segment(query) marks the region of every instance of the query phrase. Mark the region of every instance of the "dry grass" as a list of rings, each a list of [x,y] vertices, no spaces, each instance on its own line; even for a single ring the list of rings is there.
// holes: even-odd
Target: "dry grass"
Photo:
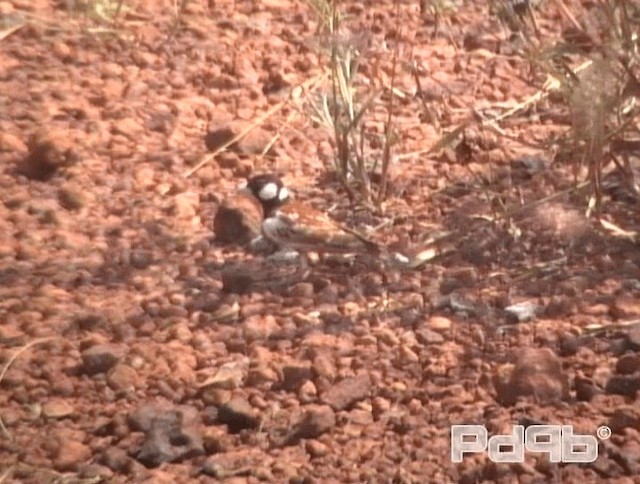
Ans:
[[[335,154],[331,168],[348,192],[350,200],[379,205],[386,198],[389,170],[395,138],[393,128],[394,81],[398,59],[398,50],[394,51],[391,86],[380,86],[376,79],[369,79],[365,82],[360,82],[359,64],[364,61],[369,49],[367,33],[354,35],[343,23],[337,0],[307,0],[317,16],[321,47],[320,58],[329,74],[329,86],[309,103],[311,119],[330,133]],[[382,135],[371,132],[367,125],[374,122],[372,108],[387,87],[391,94],[386,102],[387,118],[381,122],[384,126]],[[371,144],[383,147],[376,152],[370,149]],[[400,3],[395,2],[397,14]]]
[[[0,387],[7,372],[13,363],[17,360],[18,356],[34,346],[56,339],[56,337],[46,337],[48,338],[43,338],[32,341],[22,347],[13,354],[5,364],[0,373]],[[0,430],[5,438],[12,440],[12,437],[8,430],[0,417]]]
[[[640,134],[632,121],[637,113],[635,98],[640,91],[640,85],[635,74],[638,68],[638,35],[640,31],[640,5],[636,2],[605,0],[589,10],[573,11],[561,0],[556,0],[548,8],[556,7],[567,25],[558,39],[541,39],[535,27],[533,10],[529,7],[530,16],[508,16],[508,21],[503,18],[507,27],[521,35],[523,42],[522,54],[531,64],[532,71],[542,73],[556,81],[556,89],[571,120],[571,126],[566,135],[558,144],[560,159],[572,164],[576,184],[585,178],[591,186],[587,213],[598,212],[602,203],[602,180],[604,171],[613,161],[619,169],[625,170],[631,186],[635,187],[627,156],[622,163],[612,147],[629,138],[637,138]],[[530,35],[533,30],[537,35]]]

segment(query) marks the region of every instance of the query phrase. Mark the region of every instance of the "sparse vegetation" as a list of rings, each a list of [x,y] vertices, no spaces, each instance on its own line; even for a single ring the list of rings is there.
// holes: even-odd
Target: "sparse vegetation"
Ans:
[[[0,2],[0,221],[0,482],[148,482],[198,480],[252,482],[341,482],[618,481],[638,475],[640,362],[640,212],[633,174],[639,167],[640,140],[637,124],[639,0],[494,0],[490,18],[486,3],[469,0],[396,0],[390,3],[355,0],[262,1],[205,0],[10,0]],[[613,434],[594,463],[552,463],[544,453],[527,452],[524,464],[500,465],[479,454],[451,463],[450,426],[459,423],[484,423],[493,435],[517,423],[570,423],[581,436],[609,426]],[[310,257],[309,278],[290,273],[298,253],[272,250],[257,236],[266,218],[291,246],[325,253]],[[242,180],[258,173],[278,174],[297,201],[274,214],[263,201],[286,199],[279,183],[250,194],[239,189]],[[237,236],[217,237],[215,219],[227,206],[236,219],[252,224],[248,247]],[[373,250],[355,255],[352,236]],[[620,198],[611,188],[616,180],[629,186]]]
[[[382,123],[382,132],[376,132],[371,125],[375,123],[380,124],[380,120],[374,120],[373,107],[380,99],[385,86],[380,86],[377,80],[370,78],[363,80],[358,68],[369,50],[370,38],[366,32],[355,34],[345,27],[337,0],[307,0],[314,10],[318,21],[322,60],[329,72],[329,86],[310,103],[311,118],[331,134],[335,153],[333,169],[352,200],[378,204],[385,199],[393,146],[396,140],[393,129],[393,87],[398,51],[394,51],[393,70],[386,107],[387,117]]]
[[[576,183],[586,176],[590,186],[589,211],[599,210],[602,202],[602,186],[603,170],[612,162],[623,171],[631,189],[638,193],[626,152],[614,149],[622,146],[629,137],[637,139],[640,133],[634,120],[638,112],[634,98],[640,91],[640,84],[635,74],[638,64],[638,35],[640,31],[640,9],[634,2],[607,0],[586,11],[572,12],[559,0],[554,2],[569,26],[558,39],[539,39],[534,13],[528,3],[527,9],[516,13],[508,3],[497,9],[498,14],[508,27],[524,40],[522,53],[532,64],[535,70],[552,79],[571,121],[567,136],[557,142],[558,159],[572,164]],[[537,35],[529,35],[532,29]]]

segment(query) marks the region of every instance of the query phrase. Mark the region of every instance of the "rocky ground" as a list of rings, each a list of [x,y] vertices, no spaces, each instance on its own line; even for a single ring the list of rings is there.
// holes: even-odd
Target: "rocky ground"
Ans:
[[[585,216],[586,198],[575,187],[571,166],[554,160],[541,144],[565,133],[570,123],[550,96],[487,128],[477,122],[501,114],[537,93],[544,82],[514,50],[506,32],[484,2],[456,1],[439,22],[416,1],[343,3],[352,32],[367,33],[368,50],[361,75],[389,88],[392,76],[389,60],[397,56],[395,123],[398,136],[389,200],[377,211],[351,207],[343,190],[326,174],[333,155],[329,134],[313,120],[308,106],[323,88],[317,22],[309,5],[295,0],[186,2],[126,0],[113,23],[117,2],[0,1],[0,226],[0,482],[441,482],[636,482],[640,473],[640,252],[637,245]],[[233,268],[248,267],[253,275],[271,269],[263,257],[214,241],[211,222],[219,204],[247,174],[277,170],[298,196],[348,225],[378,227],[374,235],[383,243],[419,247],[431,233],[449,233],[449,252],[410,270],[318,262],[307,280],[292,284],[233,285]],[[598,427],[608,425],[613,435],[599,441],[599,459],[586,465],[552,463],[543,455],[528,453],[522,464],[493,464],[485,453],[466,456],[460,465],[450,460],[449,426],[464,423],[486,424],[490,435],[510,432],[513,423],[573,424],[576,433],[596,435]],[[639,222],[636,200],[606,194],[602,218],[632,232]],[[542,35],[557,35],[566,20],[551,1],[535,12]],[[465,140],[455,148],[427,154],[441,136],[466,123]],[[372,109],[369,130],[380,133],[389,89]],[[251,134],[212,157],[206,153],[255,124]],[[502,203],[513,209],[511,218],[500,217]],[[579,1],[563,3],[579,13]]]

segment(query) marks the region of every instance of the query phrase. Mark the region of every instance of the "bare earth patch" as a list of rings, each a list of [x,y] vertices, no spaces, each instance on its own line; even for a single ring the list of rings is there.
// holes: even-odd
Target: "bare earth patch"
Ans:
[[[307,107],[324,82],[315,15],[304,1],[125,1],[118,14],[115,1],[72,2],[0,0],[0,168],[0,482],[135,482],[580,482],[635,482],[640,471],[640,251],[636,243],[585,216],[586,198],[574,185],[572,168],[535,145],[568,129],[549,98],[494,125],[476,122],[502,113],[538,92],[523,58],[512,54],[508,35],[482,2],[457,1],[439,22],[417,2],[343,2],[350,28],[367,33],[368,60],[360,69],[383,86],[381,100],[390,95],[390,62],[398,42],[400,63],[394,83],[396,142],[387,201],[378,209],[350,203],[345,192],[327,170],[334,155],[328,133],[314,122]],[[305,282],[289,280],[287,263],[213,239],[213,216],[248,174],[277,171],[298,197],[347,225],[369,228],[380,243],[419,250],[432,235],[444,234],[437,256],[403,269],[342,259],[317,262]],[[599,442],[599,459],[586,465],[552,463],[542,454],[527,453],[524,464],[495,464],[483,453],[451,463],[449,433],[452,424],[484,424],[491,435],[509,433],[513,424],[573,424],[575,433],[595,435],[598,426],[610,426],[613,436]],[[631,232],[640,226],[637,202],[606,192],[602,219]],[[566,20],[552,1],[535,11],[541,35],[558,33]],[[430,153],[443,134],[465,125],[463,140]],[[383,103],[374,105],[368,131],[382,135]]]

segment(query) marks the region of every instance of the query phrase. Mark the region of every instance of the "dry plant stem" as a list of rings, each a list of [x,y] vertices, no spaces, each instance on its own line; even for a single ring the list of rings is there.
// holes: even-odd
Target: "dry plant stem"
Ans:
[[[15,352],[7,362],[0,373],[0,386],[8,370],[20,354],[26,351],[30,348],[34,346],[58,338],[56,337],[48,337],[35,340],[27,344]],[[14,440],[11,435],[5,426],[1,418],[0,419],[0,430],[4,436],[10,440]]]
[[[275,105],[258,118],[257,120],[237,135],[218,148],[212,153],[205,155],[199,163],[185,172],[182,177],[188,178],[205,165],[214,159],[218,155],[230,146],[243,138],[256,127],[261,125],[271,116],[290,103],[294,98],[294,94],[298,89],[302,89],[303,91],[315,89],[322,81],[326,77],[326,73],[322,73],[306,81],[300,85],[295,87],[291,90],[288,98]]]
[[[497,126],[497,122],[501,121],[514,115],[520,111],[536,103],[541,101],[550,95],[550,93],[556,91],[560,88],[561,84],[559,80],[550,76],[543,87],[525,100],[517,104],[503,113],[492,118],[486,119],[481,122],[481,126],[493,125]],[[441,149],[448,145],[447,140],[451,141],[470,124],[466,123],[459,126],[451,132],[446,134],[441,138],[431,147],[406,153],[401,154],[396,157],[400,160],[422,155],[432,153]],[[591,65],[593,61],[589,60],[576,67],[573,71],[575,73],[582,71]]]
[[[2,40],[8,37],[19,30],[23,28],[26,24],[26,21],[25,23],[19,24],[9,28],[1,32],[0,33],[0,40]]]
[[[582,33],[584,33],[584,30],[582,26],[576,19],[564,3],[563,0],[554,0],[555,4],[556,4],[560,11],[573,25],[576,29]]]
[[[115,27],[116,25],[117,27],[119,18],[124,1],[125,0],[119,0],[118,3],[115,14],[114,13],[113,19],[113,23]]]
[[[391,159],[392,133],[393,124],[394,92],[396,78],[399,53],[399,40],[402,34],[402,25],[400,21],[400,15],[399,0],[395,0],[396,27],[396,41],[392,63],[391,84],[390,82],[391,91],[387,108],[387,119],[385,129],[385,143],[383,149],[381,183],[378,194],[377,202],[379,206],[386,197],[388,182],[388,173]]]
[[[6,479],[10,476],[13,471],[13,467],[11,467],[5,471],[0,477],[0,484],[1,484],[6,481]]]
[[[527,12],[531,20],[533,26],[534,32],[538,40],[540,40],[541,36],[536,17],[532,7],[531,3],[527,3]]]

